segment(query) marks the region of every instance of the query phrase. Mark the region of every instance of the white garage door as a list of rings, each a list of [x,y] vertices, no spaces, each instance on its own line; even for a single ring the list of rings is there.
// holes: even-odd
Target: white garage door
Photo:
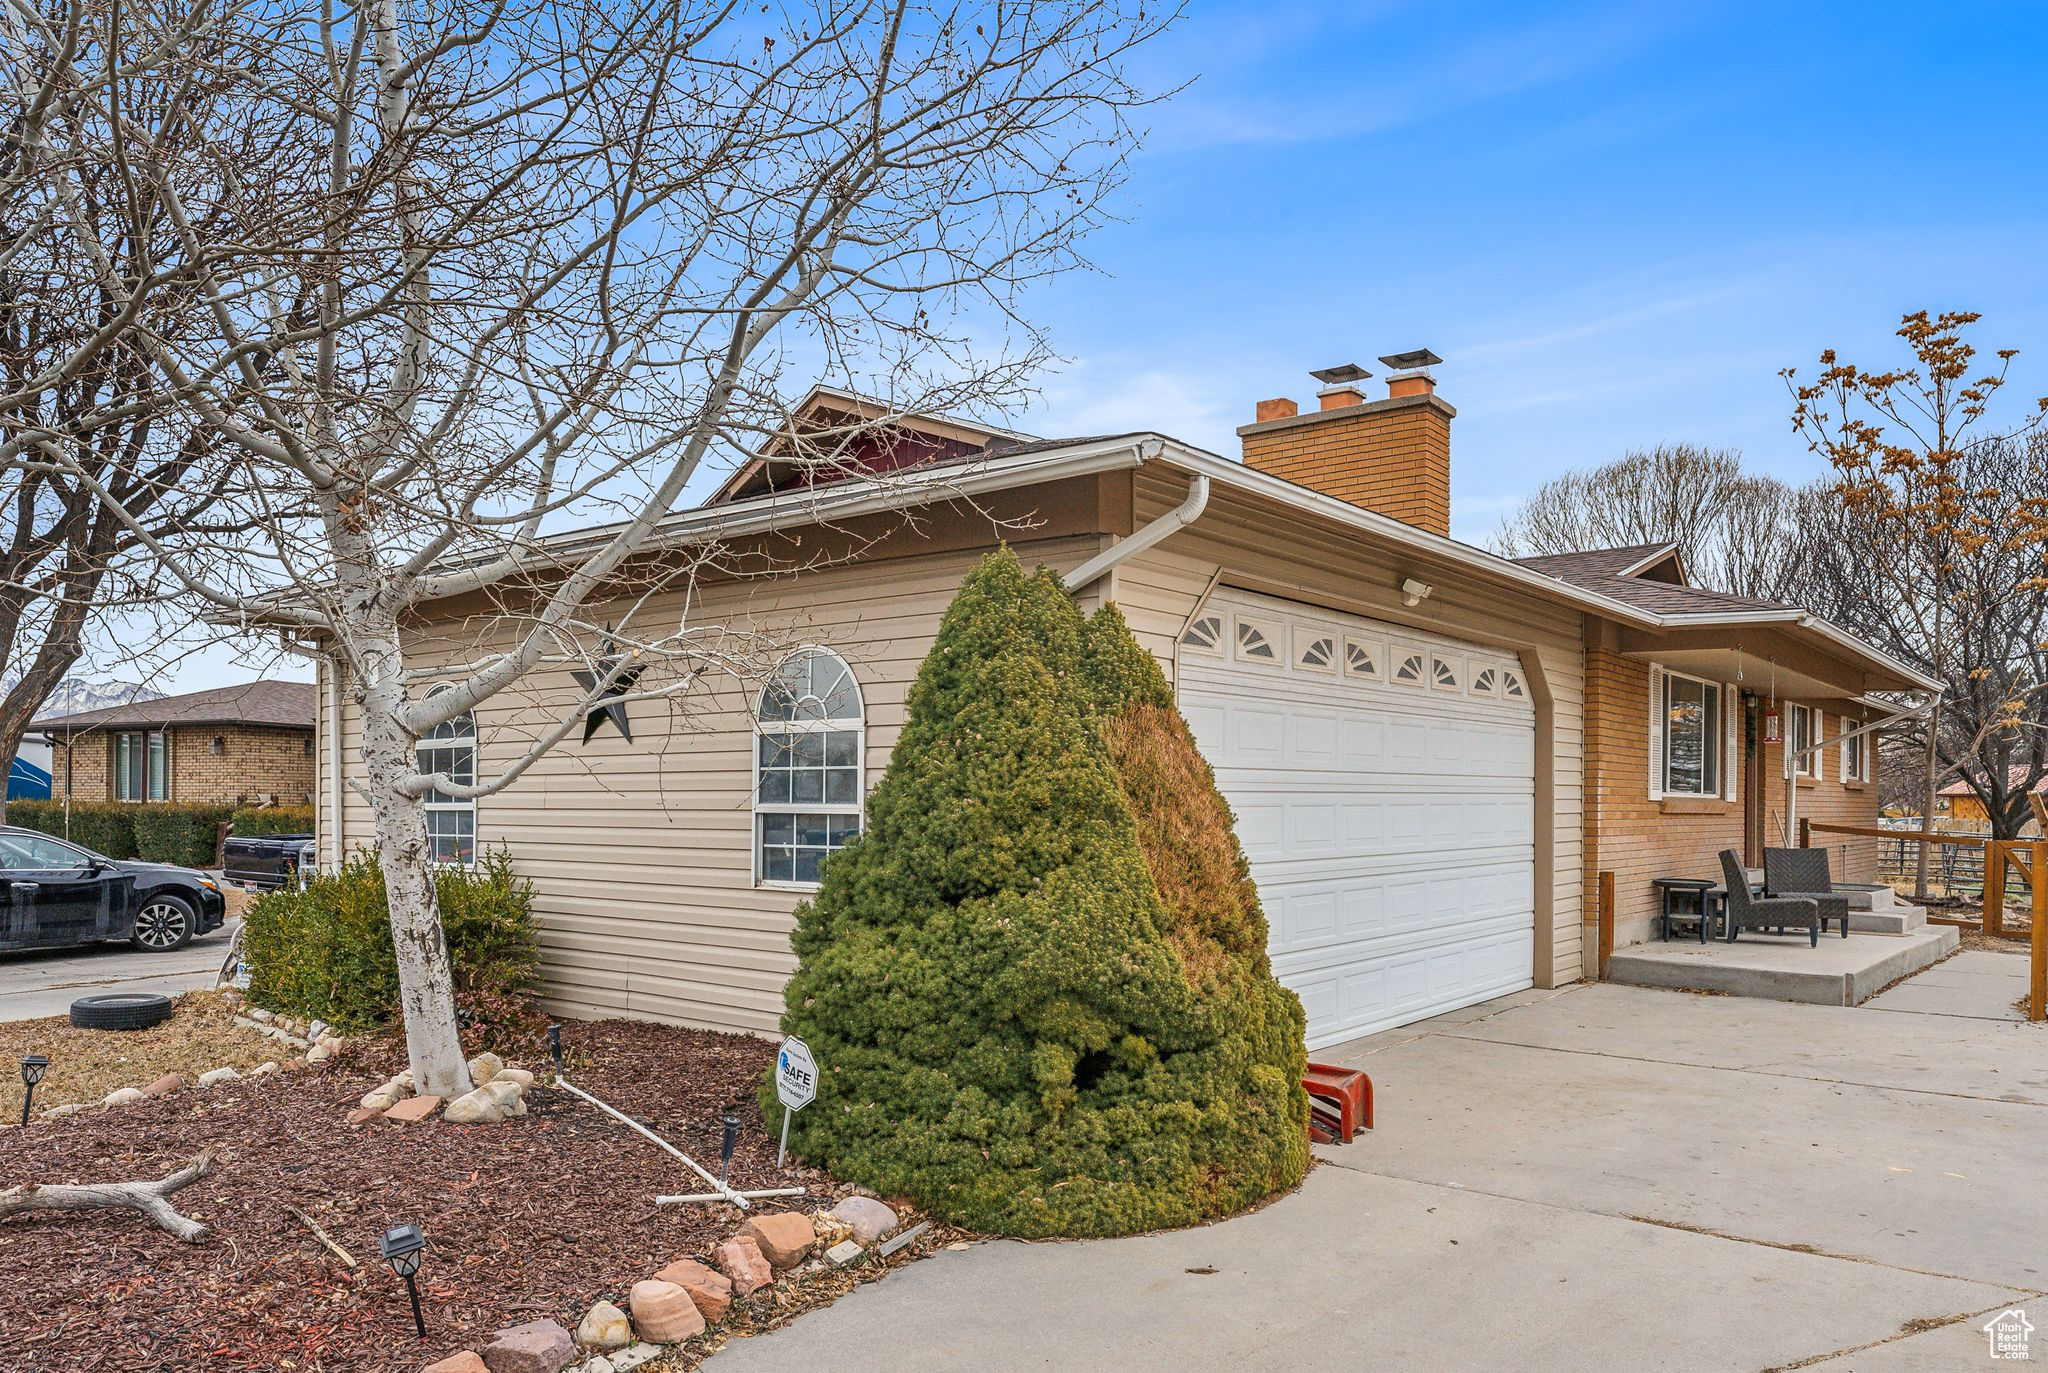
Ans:
[[[1531,986],[1533,965],[1534,713],[1526,681],[1513,654],[1223,587],[1183,638],[1179,703],[1231,806],[1269,919],[1274,970],[1305,1004],[1312,1049]]]

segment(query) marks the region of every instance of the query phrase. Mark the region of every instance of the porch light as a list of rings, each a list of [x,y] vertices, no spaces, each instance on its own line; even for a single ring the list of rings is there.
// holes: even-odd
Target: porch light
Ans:
[[[425,1339],[426,1333],[416,1283],[416,1276],[420,1266],[425,1243],[423,1232],[415,1224],[401,1224],[386,1231],[379,1239],[380,1257],[389,1265],[394,1273],[406,1282],[418,1338]]]
[[[25,1128],[29,1121],[34,1088],[42,1079],[49,1064],[48,1058],[42,1055],[26,1055],[19,1060],[20,1073],[25,1087],[22,1110],[21,1123]]]

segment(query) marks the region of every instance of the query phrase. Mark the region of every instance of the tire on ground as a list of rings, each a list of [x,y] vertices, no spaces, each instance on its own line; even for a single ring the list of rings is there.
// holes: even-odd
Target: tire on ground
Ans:
[[[69,1009],[69,1021],[72,1027],[107,1030],[137,1030],[153,1027],[171,1016],[173,1004],[168,996],[145,993],[114,993],[86,996],[73,1001]]]

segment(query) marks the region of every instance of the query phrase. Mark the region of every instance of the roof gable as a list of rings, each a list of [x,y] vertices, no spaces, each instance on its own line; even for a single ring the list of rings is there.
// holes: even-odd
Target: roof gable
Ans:
[[[42,718],[31,723],[29,730],[56,734],[106,728],[160,728],[173,725],[234,724],[311,729],[316,725],[317,688],[310,683],[266,679],[186,694],[124,704],[70,715]]]

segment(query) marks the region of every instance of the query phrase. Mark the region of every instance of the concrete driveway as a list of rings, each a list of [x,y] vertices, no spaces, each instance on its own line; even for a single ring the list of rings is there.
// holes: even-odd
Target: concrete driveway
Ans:
[[[1003,1367],[1075,1370],[1270,1370],[1309,1368],[1604,1370],[1949,1370],[1992,1365],[1980,1326],[2014,1305],[2048,1328],[2048,1201],[2038,1145],[2048,1127],[2048,1029],[1968,1014],[1987,1003],[1981,985],[1952,968],[1960,1000],[1908,997],[1885,1010],[1809,1006],[1602,985],[1518,995],[1323,1054],[1366,1067],[1378,1087],[1379,1129],[1347,1148],[1327,1150],[1300,1191],[1249,1215],[1195,1231],[1083,1244],[988,1243],[925,1261],[766,1336],[736,1342],[710,1361],[717,1373],[817,1366],[845,1373]]]
[[[18,1021],[66,1014],[71,1001],[80,996],[113,992],[150,992],[169,994],[212,987],[240,920],[231,915],[220,930],[197,938],[183,948],[167,952],[139,951],[125,943],[90,945],[59,950],[0,954],[0,1021]]]

